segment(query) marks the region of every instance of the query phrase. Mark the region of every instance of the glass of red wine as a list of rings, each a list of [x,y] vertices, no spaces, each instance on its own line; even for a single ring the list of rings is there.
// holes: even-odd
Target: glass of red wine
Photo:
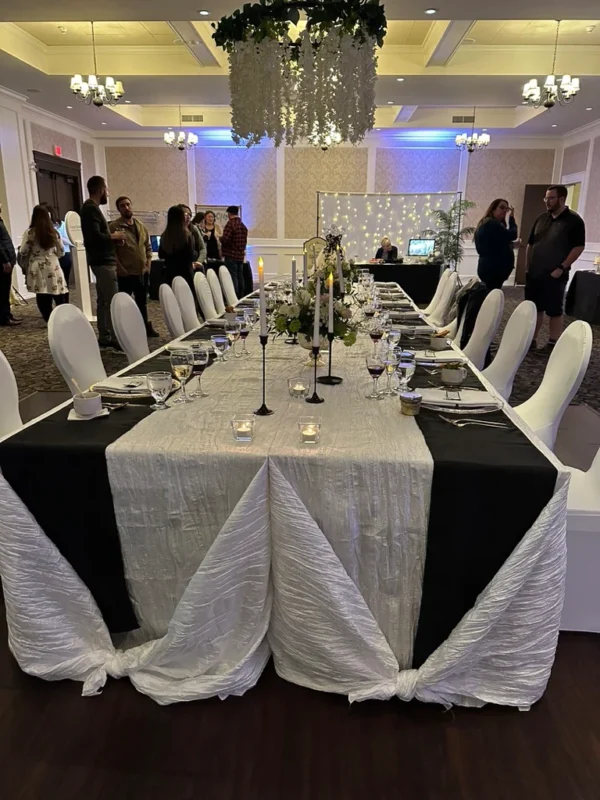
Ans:
[[[376,355],[366,356],[366,363],[368,371],[373,380],[373,385],[371,393],[366,395],[366,399],[375,399],[379,400],[383,399],[383,394],[378,391],[378,380],[385,370],[385,363]]]
[[[193,399],[209,397],[208,393],[203,390],[201,382],[202,375],[209,363],[210,359],[210,350],[202,343],[196,342],[191,344],[191,348],[193,357],[193,374],[198,376],[198,386],[196,390],[188,396]]]
[[[240,324],[240,337],[243,343],[242,349],[239,355],[244,358],[248,357],[250,354],[246,347],[246,341],[251,329],[251,325],[246,315],[242,316],[236,317],[236,322]]]
[[[379,324],[375,324],[370,327],[369,334],[374,345],[373,357],[377,357],[378,347],[383,337],[384,330]]]

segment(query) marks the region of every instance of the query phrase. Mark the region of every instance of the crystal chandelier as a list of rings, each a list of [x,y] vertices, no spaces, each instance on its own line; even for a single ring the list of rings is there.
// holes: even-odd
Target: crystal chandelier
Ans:
[[[181,106],[179,106],[179,124],[180,130],[177,134],[172,129],[164,133],[164,142],[169,146],[180,151],[183,151],[194,148],[198,143],[198,136],[191,131],[186,133],[182,128]]]
[[[560,21],[557,21],[556,35],[552,69],[552,73],[547,76],[543,87],[539,87],[537,79],[533,78],[526,83],[523,88],[523,104],[538,108],[542,106],[548,109],[554,107],[557,102],[561,105],[570,104],[580,89],[580,83],[579,78],[572,78],[568,73],[559,78],[554,74],[557,54]]]
[[[464,133],[456,136],[455,139],[456,147],[461,150],[466,150],[469,154],[474,152],[474,151],[483,149],[489,145],[491,138],[489,134],[485,132],[479,134],[474,132],[475,122],[475,113],[476,109],[474,106],[473,113],[473,119],[471,133],[469,134]]]
[[[87,81],[83,81],[81,74],[76,74],[71,78],[70,87],[72,92],[76,95],[77,99],[89,105],[93,104],[97,107],[101,107],[106,104],[113,106],[116,105],[124,94],[124,89],[121,81],[115,81],[112,77],[107,76],[104,84],[99,83],[97,76],[97,65],[94,28],[94,22],[91,22],[93,56],[94,64],[94,74],[90,74]]]

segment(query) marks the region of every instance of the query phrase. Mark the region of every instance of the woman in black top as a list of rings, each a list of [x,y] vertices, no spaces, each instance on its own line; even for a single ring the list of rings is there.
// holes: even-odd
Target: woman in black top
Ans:
[[[171,206],[168,211],[166,227],[161,237],[159,249],[159,257],[165,261],[165,275],[166,281],[170,286],[175,276],[182,276],[189,284],[195,298],[193,279],[193,264],[198,258],[198,253],[193,235],[187,226],[184,209],[180,206]]]
[[[202,230],[207,249],[207,258],[212,261],[221,261],[220,244],[220,238],[222,234],[222,230],[215,220],[215,215],[213,211],[209,210],[205,213]]]
[[[496,199],[491,204],[476,228],[474,240],[479,259],[477,273],[479,278],[486,286],[490,290],[501,287],[514,268],[514,260],[513,243],[517,240],[518,230],[514,215],[514,210],[505,199]],[[506,220],[509,213],[509,221],[507,227]]]

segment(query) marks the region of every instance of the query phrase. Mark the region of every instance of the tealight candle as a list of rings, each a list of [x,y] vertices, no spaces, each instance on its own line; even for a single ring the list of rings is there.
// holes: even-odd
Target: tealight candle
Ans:
[[[320,442],[321,422],[321,417],[301,417],[298,423],[300,431],[300,435],[301,443],[306,444],[314,444]]]
[[[309,395],[311,387],[311,381],[303,377],[296,377],[288,379],[288,388],[290,397],[303,399]]]
[[[235,415],[231,421],[234,439],[237,441],[252,441],[255,422],[254,414]]]

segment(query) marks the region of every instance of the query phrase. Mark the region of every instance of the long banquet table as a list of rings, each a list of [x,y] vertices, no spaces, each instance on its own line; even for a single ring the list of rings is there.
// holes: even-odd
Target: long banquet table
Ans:
[[[398,698],[481,706],[485,701],[526,708],[543,694],[554,658],[564,589],[567,473],[507,406],[493,415],[510,422],[510,429],[454,428],[426,409],[416,418],[401,416],[397,399],[365,400],[369,380],[364,360],[372,345],[365,336],[352,348],[334,345],[335,372],[345,378],[341,387],[318,386],[325,403],[315,407],[289,397],[286,379],[304,372],[305,351],[277,339],[267,346],[267,398],[274,415],[258,418],[252,444],[235,443],[229,425],[234,414],[255,409],[260,403],[259,342],[248,340],[253,356],[212,366],[202,378],[210,397],[158,413],[134,405],[87,423],[67,423],[68,403],[0,443],[0,558],[11,649],[23,670],[43,678],[83,680],[83,694],[99,693],[108,676],[129,678],[139,690],[161,703],[243,693],[255,684],[272,652],[278,673],[287,680],[316,689],[347,694],[350,700]],[[323,436],[319,445],[299,445],[297,418],[313,412],[323,417]],[[49,468],[54,463],[70,472],[77,494],[61,493],[51,509],[47,507],[65,473]],[[163,350],[122,372],[142,373],[167,366]],[[430,375],[419,370],[412,383],[428,386]],[[206,338],[213,332],[203,327],[183,338]],[[489,386],[473,368],[470,380]]]

